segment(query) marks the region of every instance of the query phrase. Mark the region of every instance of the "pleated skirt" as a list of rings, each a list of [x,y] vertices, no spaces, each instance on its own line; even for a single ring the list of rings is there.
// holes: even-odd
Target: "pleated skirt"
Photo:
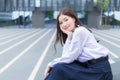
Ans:
[[[44,80],[113,80],[113,77],[110,65],[107,59],[106,61],[98,62],[100,63],[90,64],[86,64],[76,61],[73,62],[69,64],[63,63],[56,64],[52,69],[48,75]]]

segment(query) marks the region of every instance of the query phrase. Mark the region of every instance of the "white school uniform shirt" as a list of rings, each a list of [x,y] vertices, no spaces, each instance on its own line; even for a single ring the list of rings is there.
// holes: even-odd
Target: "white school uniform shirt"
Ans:
[[[78,27],[77,27],[73,33],[72,39],[70,40],[67,39],[63,47],[63,52],[61,57],[57,58],[50,62],[49,63],[48,65],[51,67],[54,67],[55,64],[60,63],[71,63],[75,60],[77,60],[81,62],[84,62],[92,59],[96,59],[100,57],[103,57],[108,55],[109,51],[106,47],[103,46],[98,43],[97,43],[96,39],[95,39],[93,34],[84,27],[82,26]]]

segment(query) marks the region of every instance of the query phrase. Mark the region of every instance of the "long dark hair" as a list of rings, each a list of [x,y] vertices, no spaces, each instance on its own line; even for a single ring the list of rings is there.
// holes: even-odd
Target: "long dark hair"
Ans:
[[[54,46],[56,50],[56,45],[59,41],[60,42],[62,46],[63,46],[63,45],[65,42],[67,38],[67,35],[61,31],[59,23],[59,16],[61,15],[65,15],[71,17],[75,19],[75,26],[78,27],[78,25],[82,26],[83,24],[82,23],[78,18],[76,14],[72,9],[68,8],[65,8],[61,9],[57,17],[57,21],[56,19],[57,24],[56,22],[57,26],[56,39],[54,45]]]

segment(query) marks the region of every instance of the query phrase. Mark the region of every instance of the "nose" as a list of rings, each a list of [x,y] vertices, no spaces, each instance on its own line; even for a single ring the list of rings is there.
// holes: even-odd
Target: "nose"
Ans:
[[[67,28],[67,25],[64,21],[63,26],[65,28]]]

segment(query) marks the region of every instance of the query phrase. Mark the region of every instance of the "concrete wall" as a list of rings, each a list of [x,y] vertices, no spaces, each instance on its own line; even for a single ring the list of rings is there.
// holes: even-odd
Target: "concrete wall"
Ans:
[[[99,28],[97,27],[101,25],[101,17],[100,12],[94,11],[92,11],[88,13],[88,27],[93,28]]]
[[[35,8],[35,9],[32,13],[32,27],[35,28],[44,28],[45,21],[44,20],[44,12],[41,11],[40,8]]]

